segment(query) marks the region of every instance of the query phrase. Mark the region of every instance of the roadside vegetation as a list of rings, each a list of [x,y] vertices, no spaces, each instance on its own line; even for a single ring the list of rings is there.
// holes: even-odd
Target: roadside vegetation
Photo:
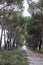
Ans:
[[[37,52],[43,54],[43,49],[39,51]]]
[[[11,51],[5,50],[1,50],[0,55],[0,65],[28,65],[27,59],[25,54],[27,53],[25,51],[14,49],[16,50],[9,50]]]

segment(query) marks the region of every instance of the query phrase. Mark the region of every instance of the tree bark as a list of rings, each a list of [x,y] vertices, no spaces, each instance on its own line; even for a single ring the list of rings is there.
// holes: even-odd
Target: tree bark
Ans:
[[[40,52],[41,49],[42,41],[40,36],[40,40],[39,49]]]

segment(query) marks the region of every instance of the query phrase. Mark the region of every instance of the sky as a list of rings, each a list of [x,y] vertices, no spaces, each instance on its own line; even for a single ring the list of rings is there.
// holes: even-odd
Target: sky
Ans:
[[[28,5],[26,0],[24,0],[23,7],[24,5],[24,10],[23,15],[26,16],[31,16],[29,12],[27,11],[28,9]]]
[[[28,5],[26,0],[24,0],[23,7],[24,5],[24,9],[23,16],[31,16],[29,12],[27,11],[29,7],[29,5]],[[38,2],[40,0],[33,0],[33,2]]]

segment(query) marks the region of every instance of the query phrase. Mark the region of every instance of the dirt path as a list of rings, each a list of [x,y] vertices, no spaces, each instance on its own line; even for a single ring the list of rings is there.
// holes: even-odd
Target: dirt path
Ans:
[[[43,57],[42,57],[36,53],[32,52],[33,51],[26,49],[28,50],[25,50],[28,56],[28,58],[27,56],[29,63],[30,61],[30,65],[43,65]]]

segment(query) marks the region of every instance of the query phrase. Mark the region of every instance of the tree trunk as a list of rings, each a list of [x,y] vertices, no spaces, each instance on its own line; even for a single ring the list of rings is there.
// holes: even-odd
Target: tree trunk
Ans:
[[[13,44],[13,48],[15,48],[15,39],[14,37]]]
[[[41,48],[42,42],[41,37],[40,39],[39,50],[40,52]]]
[[[10,42],[10,38],[8,33],[7,36],[7,47],[9,51]]]
[[[5,50],[7,46],[6,41],[5,30],[4,28],[4,48]]]

